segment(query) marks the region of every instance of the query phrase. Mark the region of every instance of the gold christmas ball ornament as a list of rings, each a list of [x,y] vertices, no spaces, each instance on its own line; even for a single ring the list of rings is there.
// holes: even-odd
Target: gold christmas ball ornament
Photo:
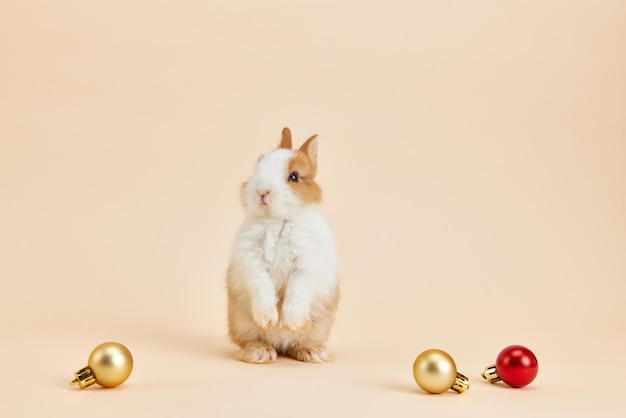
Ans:
[[[124,345],[114,342],[107,342],[99,345],[92,351],[89,357],[87,366],[75,372],[75,379],[69,384],[76,385],[82,389],[96,383],[106,388],[112,388],[120,385],[125,382],[132,372],[133,366],[133,359],[131,353]]]
[[[413,366],[413,373],[415,381],[424,391],[434,394],[438,394],[451,389],[458,393],[462,393],[469,389],[469,379],[465,376],[457,372],[456,365],[454,361],[450,355],[443,351],[438,349],[430,349],[421,353],[415,360]]]

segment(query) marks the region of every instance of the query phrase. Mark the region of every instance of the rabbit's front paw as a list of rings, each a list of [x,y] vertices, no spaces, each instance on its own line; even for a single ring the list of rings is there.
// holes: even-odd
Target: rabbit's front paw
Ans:
[[[304,310],[300,310],[295,307],[284,306],[282,311],[282,315],[281,328],[292,332],[298,334],[303,334],[309,331],[312,326],[312,322],[309,315],[308,311]]]
[[[265,304],[267,305],[255,306],[252,307],[252,315],[255,322],[258,326],[265,330],[274,329],[278,324],[278,319],[279,317],[277,307],[273,304]]]

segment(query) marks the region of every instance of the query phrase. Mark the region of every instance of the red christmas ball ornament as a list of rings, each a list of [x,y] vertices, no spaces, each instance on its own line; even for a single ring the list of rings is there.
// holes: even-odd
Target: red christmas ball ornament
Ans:
[[[486,367],[482,374],[484,379],[491,383],[502,381],[513,387],[519,388],[530,384],[536,377],[538,370],[538,362],[536,356],[526,347],[519,345],[512,345],[503,349],[499,354],[495,363]]]

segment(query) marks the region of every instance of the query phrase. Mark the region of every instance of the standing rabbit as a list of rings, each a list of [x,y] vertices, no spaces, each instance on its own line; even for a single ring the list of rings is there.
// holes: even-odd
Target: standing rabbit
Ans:
[[[325,346],[335,317],[339,296],[337,273],[338,267],[333,236],[319,208],[323,192],[314,180],[317,169],[318,142],[317,135],[311,137],[297,150],[292,149],[291,131],[284,127],[279,148],[269,152],[259,159],[252,177],[241,186],[241,199],[247,216],[236,237],[227,278],[229,336],[240,348],[238,359],[251,363],[269,363],[275,361],[278,354],[283,354],[304,362],[327,362],[333,360],[333,353]]]

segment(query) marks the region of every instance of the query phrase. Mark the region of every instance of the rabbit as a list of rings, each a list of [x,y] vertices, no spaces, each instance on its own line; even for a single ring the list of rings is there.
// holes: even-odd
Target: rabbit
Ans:
[[[228,300],[228,327],[230,339],[240,347],[236,358],[247,363],[274,363],[279,353],[303,362],[318,363],[333,361],[335,355],[325,344],[334,322],[339,299],[338,266],[334,238],[319,208],[323,193],[315,180],[317,168],[318,144],[317,134],[311,137],[297,150],[293,149],[290,129],[284,127],[279,147],[261,156],[251,178],[241,186],[240,194],[246,217],[236,236],[226,280]]]

